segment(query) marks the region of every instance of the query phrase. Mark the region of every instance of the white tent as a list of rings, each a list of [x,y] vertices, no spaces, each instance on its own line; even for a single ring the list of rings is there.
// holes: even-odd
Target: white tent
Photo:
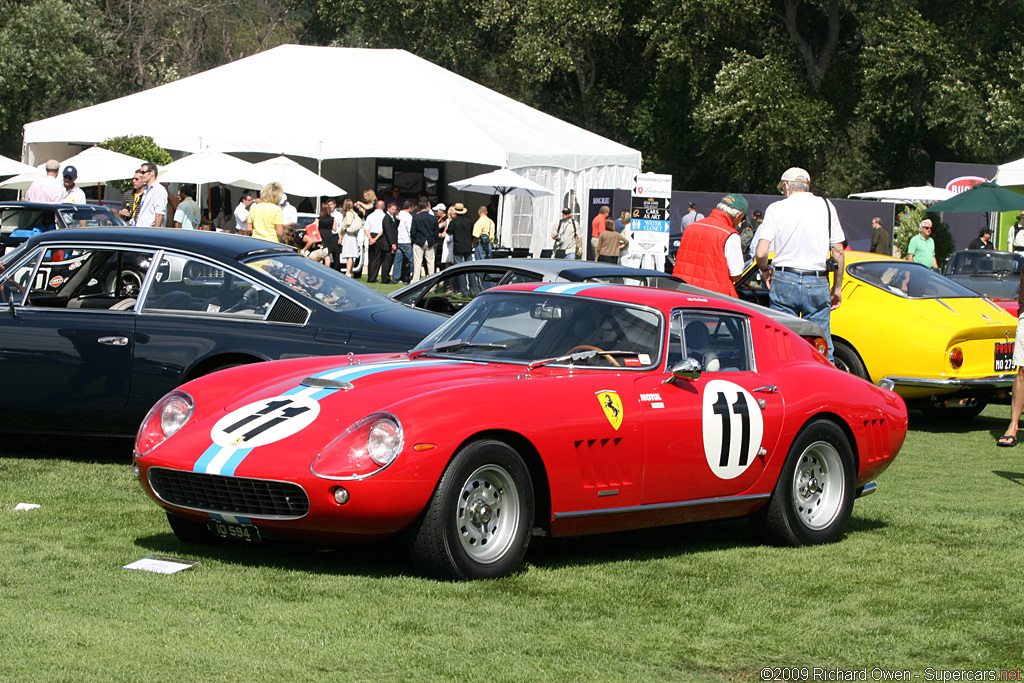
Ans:
[[[585,205],[588,189],[628,188],[641,166],[641,153],[526,106],[402,50],[384,50],[286,45],[150,90],[26,125],[24,140],[29,164],[52,153],[51,143],[89,144],[122,135],[151,135],[162,148],[190,153],[205,148],[230,153],[284,154],[315,160],[342,159],[424,159],[510,168],[556,193],[531,203],[511,200],[506,208],[513,229],[511,245],[540,248],[548,242],[549,229],[558,219],[562,206]],[[363,82],[374,74],[382,84],[400,82],[411,86],[394,95],[383,84],[377,93],[329,84]],[[373,187],[374,180],[361,165],[358,187]],[[473,173],[460,166],[448,174],[456,179]],[[266,97],[262,84],[274,84],[274,97]],[[208,106],[209,102],[221,102],[231,93],[231,104]],[[352,187],[350,179],[339,179],[338,185]]]
[[[1001,186],[1019,186],[1024,185],[1024,159],[1019,159],[998,166],[993,182]]]
[[[847,197],[858,199],[870,199],[888,203],[923,204],[933,204],[953,197],[954,193],[944,188],[938,188],[931,186],[914,186],[908,187],[851,194]]]

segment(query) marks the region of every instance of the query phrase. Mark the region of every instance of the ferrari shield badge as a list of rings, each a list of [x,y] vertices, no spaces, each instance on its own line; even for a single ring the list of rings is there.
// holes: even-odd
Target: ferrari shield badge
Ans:
[[[616,391],[598,391],[597,397],[604,413],[615,430],[618,430],[621,425],[623,417],[623,407],[621,399]]]

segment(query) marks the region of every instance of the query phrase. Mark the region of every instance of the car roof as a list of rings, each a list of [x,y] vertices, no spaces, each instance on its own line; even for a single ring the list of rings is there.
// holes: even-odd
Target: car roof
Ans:
[[[456,272],[461,269],[474,268],[485,266],[499,268],[512,268],[536,273],[543,276],[560,277],[573,281],[599,277],[660,277],[672,279],[679,279],[663,271],[648,269],[640,269],[614,264],[550,258],[521,258],[517,259],[489,259],[482,261],[475,260],[452,265],[445,272]]]
[[[11,208],[22,208],[42,210],[48,209],[51,210],[55,208],[78,209],[84,208],[99,209],[110,211],[110,207],[98,204],[53,203],[39,202],[12,201],[0,202],[0,209]]]
[[[45,232],[28,240],[28,249],[38,244],[59,243],[97,244],[102,243],[152,248],[182,249],[196,253],[228,260],[236,260],[243,255],[260,252],[293,253],[294,249],[288,246],[238,234],[173,228],[87,227],[70,230]]]
[[[770,319],[767,309],[751,305],[736,299],[714,296],[706,296],[702,293],[679,290],[675,290],[605,283],[519,283],[510,285],[504,285],[486,290],[479,296],[486,296],[504,291],[539,291],[547,293],[591,297],[618,302],[631,303],[662,309],[667,309],[690,305],[703,307],[710,303],[715,308],[746,314],[752,314]]]

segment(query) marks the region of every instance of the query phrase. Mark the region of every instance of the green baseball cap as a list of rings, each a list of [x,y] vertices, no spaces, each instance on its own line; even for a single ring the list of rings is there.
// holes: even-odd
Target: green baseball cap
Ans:
[[[745,214],[748,212],[749,206],[748,202],[742,195],[733,193],[725,196],[720,202],[723,203]]]

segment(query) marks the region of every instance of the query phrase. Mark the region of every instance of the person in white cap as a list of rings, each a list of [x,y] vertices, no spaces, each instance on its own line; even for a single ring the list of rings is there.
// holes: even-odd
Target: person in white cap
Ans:
[[[298,215],[297,209],[291,205],[286,194],[283,194],[279,205],[281,209],[283,222],[285,229],[291,228],[294,229],[297,227]]]
[[[57,178],[60,167],[59,161],[50,158],[45,165],[46,175],[32,183],[25,196],[26,201],[32,202],[59,203],[64,193],[64,187]]]
[[[768,287],[771,308],[806,318],[822,326],[828,346],[828,360],[833,359],[833,346],[830,330],[830,313],[841,305],[844,261],[843,243],[845,236],[834,206],[826,199],[815,196],[810,191],[811,178],[806,170],[794,166],[783,174],[778,188],[786,198],[767,207],[756,249],[756,259],[763,278]],[[774,244],[774,261],[769,265],[769,249]],[[834,281],[830,291],[829,272],[833,273]]]

